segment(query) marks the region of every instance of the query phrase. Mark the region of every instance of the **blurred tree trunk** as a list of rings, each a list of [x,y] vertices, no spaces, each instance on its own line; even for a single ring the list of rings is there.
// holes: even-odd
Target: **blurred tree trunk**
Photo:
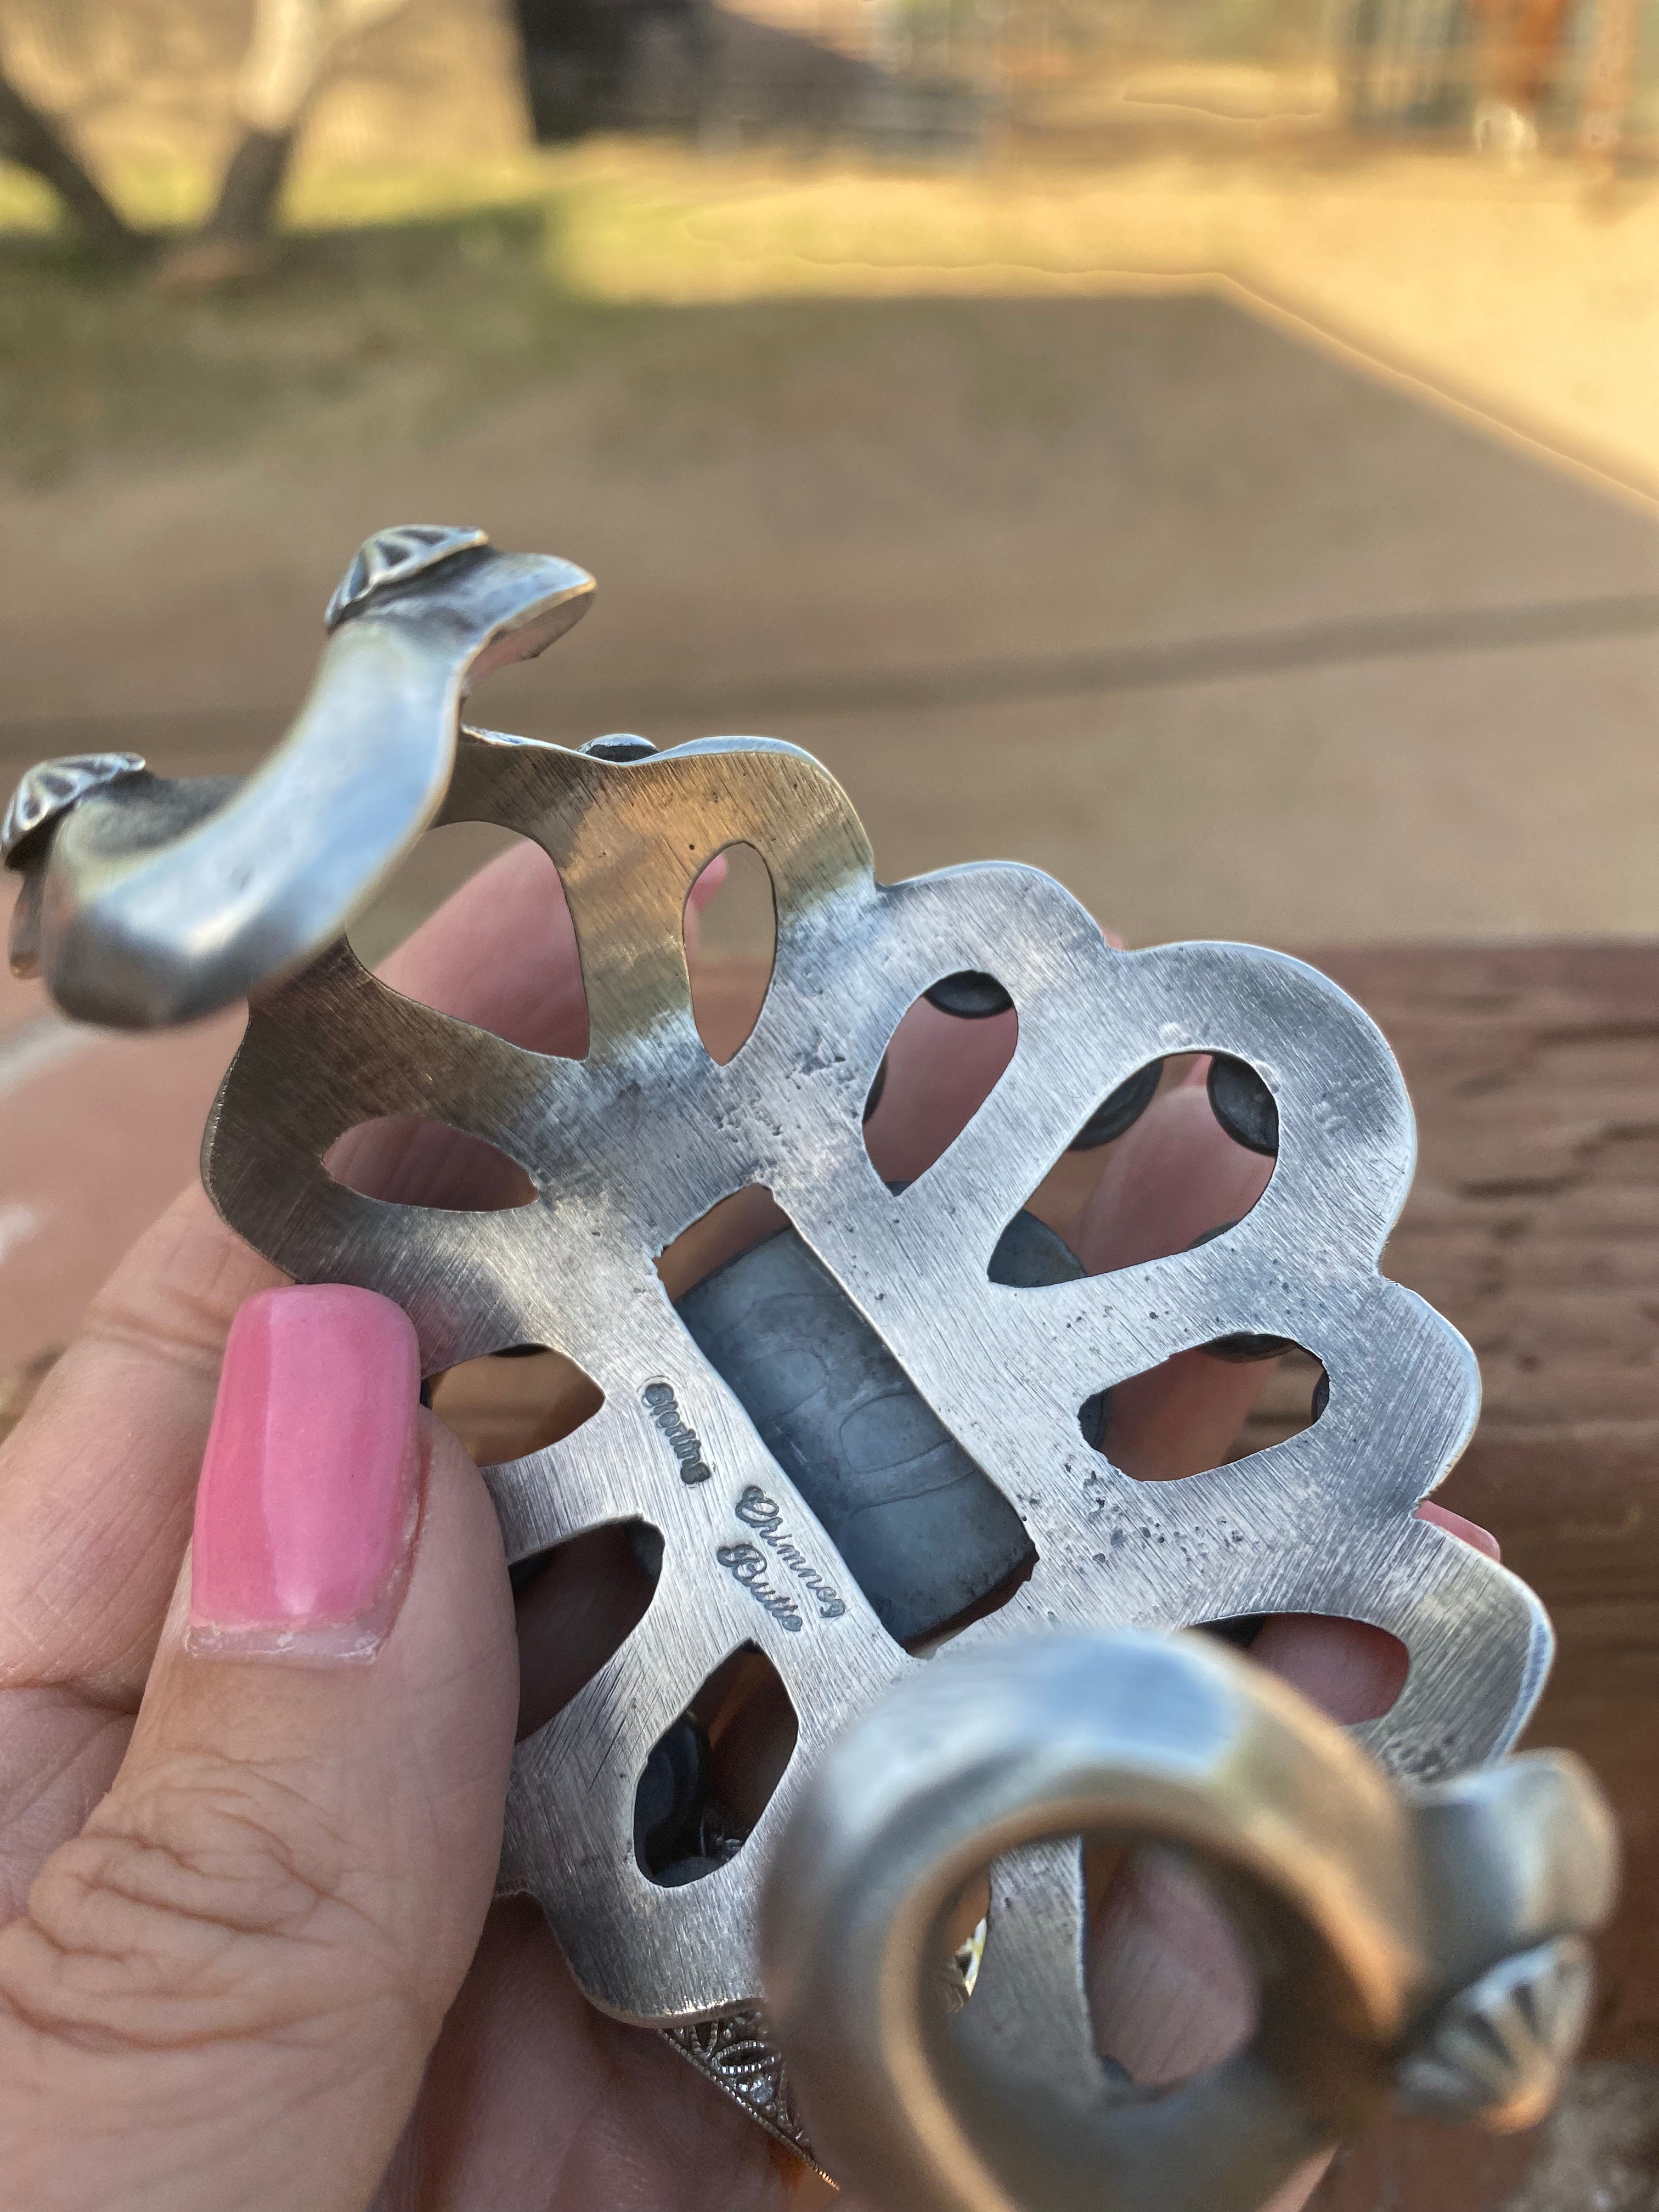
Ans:
[[[240,140],[222,176],[215,205],[196,234],[197,240],[215,239],[252,246],[269,237],[283,185],[299,135],[298,125],[285,130],[247,129]]]
[[[238,80],[235,109],[243,131],[222,175],[214,206],[198,229],[167,252],[160,280],[171,289],[200,289],[252,274],[261,265],[274,224],[277,204],[310,107],[343,46],[352,36],[398,12],[406,0],[256,0],[252,33]]]
[[[0,71],[0,155],[41,177],[61,198],[87,238],[99,251],[112,257],[130,257],[141,250],[143,241],[125,220],[49,118],[37,110]]]

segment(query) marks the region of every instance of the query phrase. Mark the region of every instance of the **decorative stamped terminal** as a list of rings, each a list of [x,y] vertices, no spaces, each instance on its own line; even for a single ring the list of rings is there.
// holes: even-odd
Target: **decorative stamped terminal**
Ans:
[[[20,871],[35,838],[87,797],[115,783],[146,773],[144,757],[133,752],[122,751],[71,756],[42,763],[31,769],[20,781],[0,821],[0,863]]]
[[[366,539],[330,600],[325,614],[325,627],[331,632],[374,598],[407,583],[441,563],[488,544],[488,534],[479,528],[413,525],[391,526]]]

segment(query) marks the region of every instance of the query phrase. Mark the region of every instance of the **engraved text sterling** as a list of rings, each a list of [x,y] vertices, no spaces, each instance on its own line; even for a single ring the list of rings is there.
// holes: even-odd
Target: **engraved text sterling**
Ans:
[[[681,1480],[690,1486],[708,1480],[713,1472],[702,1457],[702,1447],[697,1433],[682,1422],[675,1392],[667,1382],[659,1381],[647,1384],[641,1395],[652,1419],[665,1437],[678,1461]]]

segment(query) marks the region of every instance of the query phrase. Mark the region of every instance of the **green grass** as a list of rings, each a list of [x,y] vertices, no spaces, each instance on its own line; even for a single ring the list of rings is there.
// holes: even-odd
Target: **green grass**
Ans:
[[[709,160],[660,142],[600,142],[465,167],[298,171],[267,268],[240,288],[189,298],[158,290],[151,267],[100,266],[60,225],[51,196],[22,173],[0,165],[0,478],[44,487],[104,458],[162,465],[230,451],[356,449],[441,438],[516,393],[604,365],[594,432],[661,448],[724,437],[738,424],[843,423],[881,380],[879,328],[951,323],[944,294],[1006,291],[1011,269],[1030,263],[1033,283],[1095,282],[1122,257],[1085,210],[1081,242],[1053,225],[1047,188],[1012,196],[1006,177],[769,153]],[[111,174],[112,196],[159,247],[199,221],[213,186],[206,172],[156,161]],[[1038,364],[970,346],[963,364],[988,407],[1016,405],[1041,427],[1054,404]]]
[[[157,292],[148,268],[106,268],[63,234],[14,231],[0,239],[0,469],[15,482],[49,483],[100,453],[167,459],[262,441],[421,435],[532,380],[566,373],[625,336],[638,312],[580,299],[557,275],[561,208],[556,200],[286,234],[268,273],[242,289],[183,300]]]
[[[592,434],[667,453],[720,441],[738,428],[835,427],[880,392],[882,330],[921,332],[954,321],[946,301],[860,301],[860,240],[880,210],[866,181],[821,167],[777,162],[721,167],[601,147],[580,157],[535,157],[488,171],[353,173],[298,180],[268,267],[255,281],[212,295],[183,297],[157,289],[152,268],[102,265],[10,184],[0,194],[0,477],[44,488],[106,457],[167,465],[228,452],[353,450],[441,440],[520,392],[603,369]],[[959,364],[989,410],[1046,418],[1052,403],[1039,365],[971,343]],[[123,179],[122,204],[161,240],[196,215],[207,180],[159,170]],[[851,195],[850,286],[842,275],[843,195]],[[918,250],[939,252],[923,228]]]
[[[714,434],[745,407],[765,414],[799,400],[800,298],[789,296],[790,241],[781,245],[784,298],[747,300],[735,317],[721,302],[751,283],[755,263],[699,242],[686,213],[706,189],[718,200],[732,184],[648,150],[599,149],[464,170],[372,170],[298,177],[267,267],[255,280],[215,294],[184,297],[158,290],[149,263],[118,269],[98,262],[58,222],[49,195],[0,164],[0,478],[40,488],[102,457],[161,463],[263,447],[292,453],[439,438],[516,393],[604,364],[611,376],[599,433],[676,443]],[[155,165],[118,179],[123,210],[161,246],[195,222],[210,189],[206,176]],[[837,315],[813,318],[818,383],[836,368]],[[800,173],[784,163],[738,177],[739,200]],[[768,260],[758,280],[763,293],[778,276]]]

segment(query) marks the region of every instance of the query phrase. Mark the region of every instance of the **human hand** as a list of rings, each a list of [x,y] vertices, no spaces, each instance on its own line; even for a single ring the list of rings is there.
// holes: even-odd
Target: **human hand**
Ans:
[[[513,1605],[487,1492],[453,1436],[415,1403],[414,1334],[396,1308],[365,1291],[289,1289],[191,1192],[134,1248],[0,1456],[0,2204],[9,2212],[773,2212],[829,2193],[651,2032],[618,2025],[586,2005],[533,1905],[490,1899],[515,1716],[545,1717],[611,1646],[632,1601],[625,1558],[590,1547],[580,1576],[548,1572]],[[411,994],[544,1050],[580,1051],[586,1023],[573,939],[545,857],[526,847],[477,878],[391,963],[387,978]],[[1096,1271],[1177,1249],[1253,1203],[1269,1164],[1231,1145],[1194,1087],[1167,1091],[1108,1155],[1093,1193],[1054,1188],[1050,1215]],[[1114,2053],[1149,2080],[1202,2063],[1237,2008],[1200,1908],[1149,1876],[1103,1902],[1096,1944],[1103,2018]],[[962,1024],[921,1005],[905,1019],[869,1141],[884,1173],[915,1174],[965,1121],[1012,1049],[1012,1017]],[[1192,1353],[1114,1395],[1112,1450],[1137,1472],[1176,1475],[1219,1461],[1266,1372]],[[1398,1646],[1352,1623],[1273,1622],[1255,1653],[1346,1720],[1387,1706],[1401,1668]],[[343,1139],[331,1164],[357,1188],[416,1203],[477,1202],[492,1169],[477,1151],[430,1127]],[[679,1257],[687,1280],[773,1224],[757,1193]]]

